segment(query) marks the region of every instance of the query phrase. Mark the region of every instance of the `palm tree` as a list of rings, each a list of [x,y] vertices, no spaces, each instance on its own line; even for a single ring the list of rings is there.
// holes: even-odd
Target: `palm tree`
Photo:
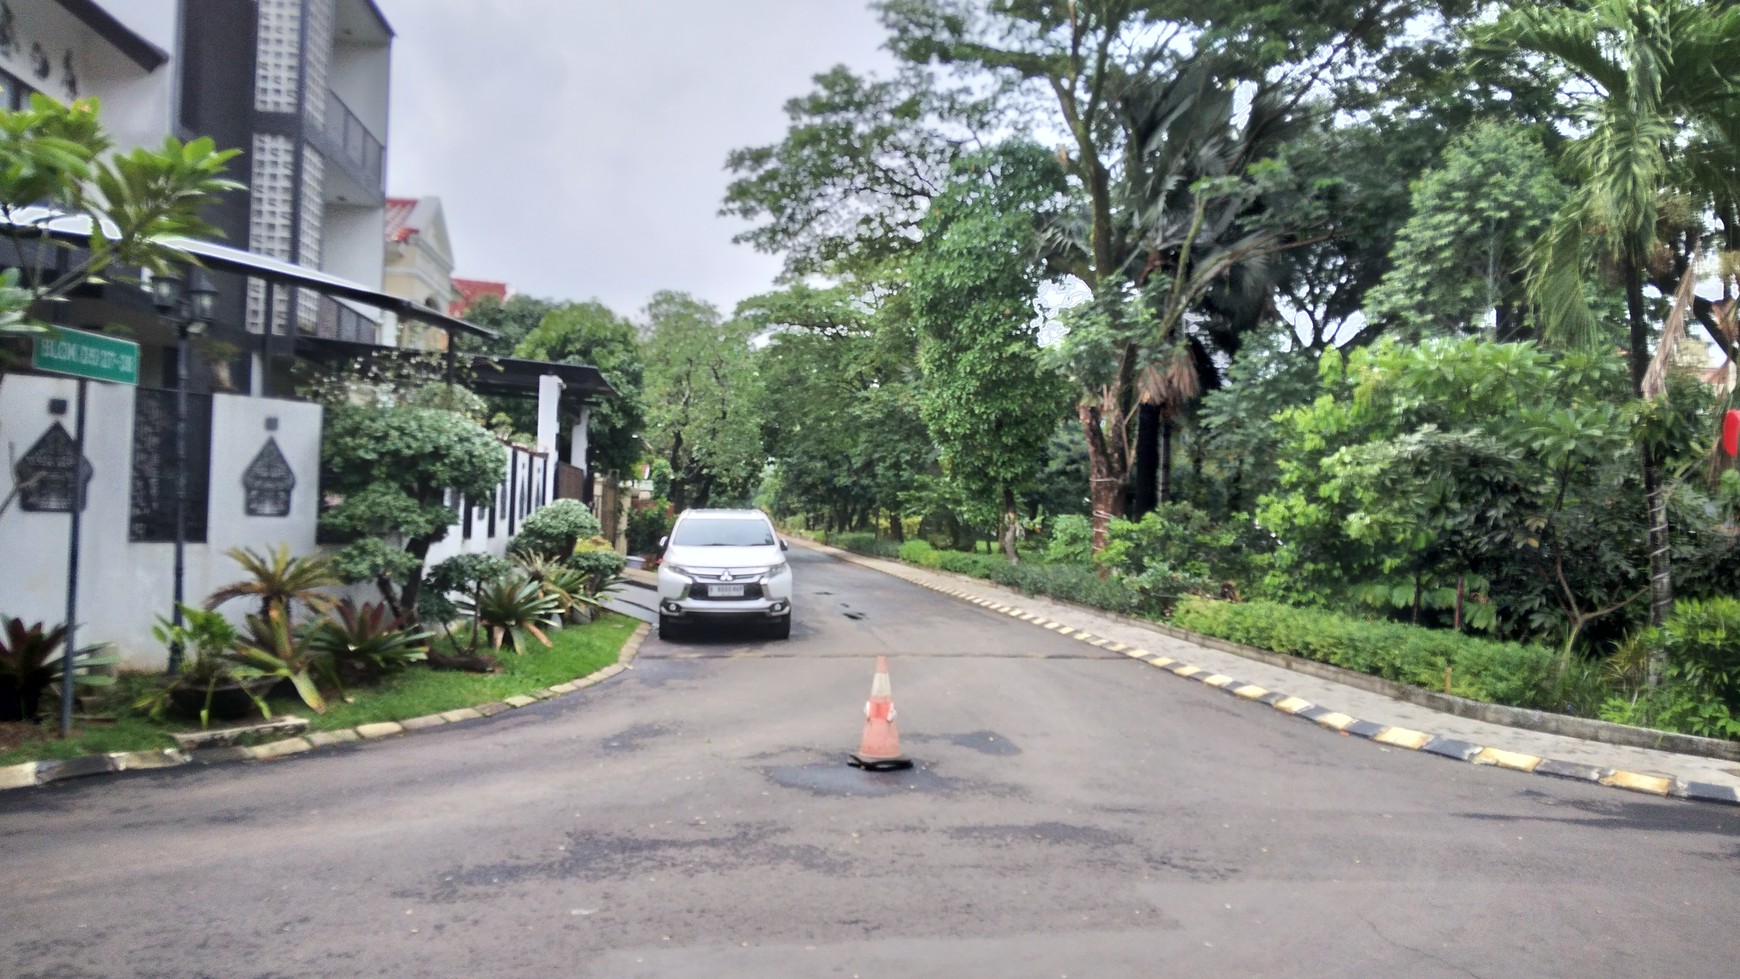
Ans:
[[[1691,199],[1696,209],[1730,211],[1736,198],[1734,156],[1740,143],[1740,82],[1732,67],[1733,52],[1740,49],[1740,7],[1697,0],[1595,0],[1586,4],[1513,8],[1481,34],[1489,48],[1538,54],[1568,73],[1576,84],[1565,89],[1583,131],[1567,152],[1578,186],[1537,246],[1529,285],[1549,338],[1568,344],[1599,344],[1600,328],[1586,301],[1585,278],[1599,266],[1616,269],[1626,300],[1630,367],[1635,395],[1645,398],[1651,335],[1642,292],[1653,266],[1660,267],[1669,244],[1662,233],[1662,204],[1674,195]],[[1652,621],[1659,626],[1673,609],[1666,489],[1655,447],[1643,443],[1639,451],[1647,506]],[[1681,275],[1689,275],[1690,254],[1677,264]],[[1650,682],[1658,677],[1659,663],[1651,662]]]
[[[290,620],[293,601],[299,600],[318,612],[333,605],[333,600],[320,590],[342,584],[333,569],[330,556],[290,557],[288,545],[281,544],[276,550],[267,554],[259,554],[250,549],[237,548],[227,551],[226,555],[239,564],[250,576],[217,589],[206,600],[204,608],[211,610],[235,598],[252,597],[260,600],[262,616],[269,617],[276,608],[286,621]]]
[[[1154,311],[1153,334],[1146,342],[1147,360],[1136,372],[1134,390],[1140,418],[1134,478],[1138,505],[1169,501],[1174,420],[1203,389],[1215,383],[1213,354],[1236,355],[1241,339],[1270,313],[1274,281],[1268,258],[1297,244],[1295,234],[1251,220],[1264,208],[1263,189],[1249,177],[1252,165],[1273,157],[1306,126],[1296,93],[1275,84],[1258,84],[1242,106],[1235,89],[1236,67],[1204,56],[1186,63],[1174,74],[1135,85],[1121,105],[1128,138],[1119,198],[1128,220],[1125,276],[1143,288]]]

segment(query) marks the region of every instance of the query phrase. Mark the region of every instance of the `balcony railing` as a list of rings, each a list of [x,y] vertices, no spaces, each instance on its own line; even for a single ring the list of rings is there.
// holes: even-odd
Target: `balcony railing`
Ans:
[[[384,147],[335,92],[328,90],[322,134],[328,151],[353,170],[365,185],[372,190],[384,189],[384,176],[383,169]]]
[[[379,327],[376,322],[329,297],[320,297],[313,332],[313,336],[367,344],[379,344]]]

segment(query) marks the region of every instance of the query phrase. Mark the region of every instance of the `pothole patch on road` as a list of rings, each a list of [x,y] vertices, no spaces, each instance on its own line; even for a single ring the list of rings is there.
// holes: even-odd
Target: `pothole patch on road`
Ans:
[[[636,751],[643,747],[643,743],[671,733],[667,728],[656,724],[638,724],[605,739],[600,746],[603,751],[616,753]]]
[[[906,740],[910,742],[925,743],[943,742],[970,749],[986,755],[997,757],[1008,757],[1022,754],[1021,749],[1008,739],[992,731],[982,730],[965,733],[953,734],[920,733],[907,735]]]
[[[950,836],[959,840],[1013,844],[1030,842],[1076,844],[1098,847],[1130,846],[1134,841],[1128,836],[1093,827],[1055,822],[1043,822],[1026,825],[976,825],[955,827],[947,831]]]
[[[906,770],[890,772],[868,772],[847,766],[841,762],[830,762],[797,766],[771,766],[761,770],[769,779],[782,787],[802,790],[818,796],[841,797],[879,797],[914,792],[954,792],[969,788],[971,784],[963,780],[939,775],[922,764]]]

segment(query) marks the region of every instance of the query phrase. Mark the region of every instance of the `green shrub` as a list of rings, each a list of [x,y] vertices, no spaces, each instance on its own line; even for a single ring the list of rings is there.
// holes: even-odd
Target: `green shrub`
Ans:
[[[527,517],[519,533],[511,541],[510,550],[515,553],[555,560],[564,559],[573,552],[578,541],[598,535],[602,529],[599,522],[586,505],[577,500],[559,499],[549,503]]]
[[[669,535],[674,519],[668,512],[668,505],[655,500],[655,505],[632,510],[629,514],[626,531],[626,547],[629,554],[638,555],[648,555],[659,552],[659,541]]]
[[[995,567],[1008,565],[1007,560],[999,556],[984,555],[951,550],[938,552],[933,566],[945,571],[980,578],[990,578]]]
[[[1631,696],[1611,696],[1601,706],[1599,714],[1601,719],[1613,722],[1708,737],[1740,740],[1740,721],[1722,701],[1713,699],[1695,684],[1679,677],[1668,676],[1658,687],[1641,689]]]
[[[1088,564],[1091,558],[1091,545],[1092,531],[1090,518],[1082,515],[1066,514],[1053,518],[1049,531],[1049,538],[1044,559],[1049,563]]]
[[[899,558],[899,545],[892,541],[868,532],[839,532],[827,535],[826,543],[842,549],[869,556],[888,558]]]
[[[992,580],[1031,595],[1043,595],[1121,614],[1138,615],[1149,614],[1153,611],[1144,607],[1141,597],[1112,575],[1104,578],[1092,567],[1074,564],[1011,564],[1000,562],[989,571]]]
[[[1661,628],[1663,647],[1675,672],[1703,694],[1722,702],[1735,712],[1740,714],[1740,599],[1720,596],[1706,600],[1677,600],[1673,613]]]
[[[1405,624],[1354,619],[1328,611],[1298,608],[1267,602],[1230,603],[1189,596],[1180,600],[1170,618],[1176,626],[1251,646],[1319,661],[1395,681],[1438,690],[1443,689],[1447,667],[1451,672],[1451,693],[1505,705],[1541,709],[1566,709],[1556,671],[1556,653],[1545,648],[1491,640]],[[1584,677],[1575,678],[1582,700],[1586,695]]]
[[[898,555],[901,560],[920,565],[933,568],[940,567],[940,554],[929,542],[921,539],[910,539],[899,546]]]

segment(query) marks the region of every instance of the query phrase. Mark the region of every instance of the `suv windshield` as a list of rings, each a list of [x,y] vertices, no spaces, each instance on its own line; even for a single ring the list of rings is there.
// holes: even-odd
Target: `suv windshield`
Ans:
[[[691,518],[678,524],[671,537],[670,544],[684,546],[767,546],[776,543],[770,526],[763,520],[735,518]]]

